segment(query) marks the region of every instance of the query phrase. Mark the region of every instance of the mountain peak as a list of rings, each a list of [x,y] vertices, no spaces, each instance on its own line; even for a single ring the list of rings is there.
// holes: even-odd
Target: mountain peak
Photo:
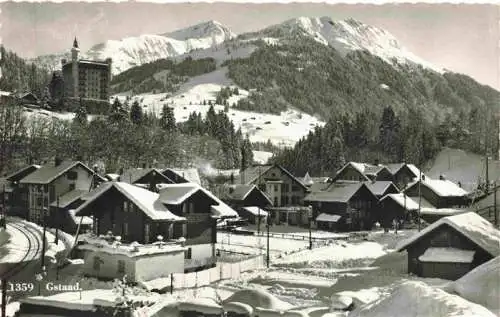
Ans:
[[[300,34],[311,37],[316,41],[333,47],[343,54],[356,50],[365,50],[383,59],[389,63],[393,64],[395,59],[399,63],[421,64],[422,66],[439,72],[443,72],[443,70],[425,61],[404,48],[391,33],[383,29],[369,25],[352,18],[337,21],[327,16],[320,17],[300,17],[288,20],[280,24],[269,27],[264,31],[280,31],[276,34]]]
[[[163,36],[177,40],[184,41],[190,39],[197,39],[211,37],[215,37],[222,41],[231,39],[236,36],[228,27],[217,21],[213,20],[210,20],[170,32],[162,34]]]

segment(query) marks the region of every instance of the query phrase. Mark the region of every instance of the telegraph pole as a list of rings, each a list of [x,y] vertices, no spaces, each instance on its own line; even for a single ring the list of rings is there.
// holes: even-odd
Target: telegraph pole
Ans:
[[[419,174],[420,174],[418,186],[419,198],[418,218],[417,220],[418,222],[418,230],[420,233],[421,227],[421,203],[422,199],[421,190],[422,176],[422,172],[420,168]]]
[[[499,227],[498,226],[498,218],[497,201],[497,183],[495,180],[493,191],[494,189],[494,218],[495,226]]]
[[[7,293],[7,280],[4,278],[3,277],[1,281],[2,285],[2,296],[1,311],[1,315],[2,317],[6,317]]]
[[[270,239],[270,220],[269,213],[266,219],[267,229],[267,253],[266,258],[267,268],[269,268],[270,262],[270,243],[269,245]]]
[[[46,226],[47,218],[46,209],[48,209],[44,207],[42,211],[43,213],[43,239],[42,244],[41,263],[41,264],[42,269],[45,265],[45,261],[46,245]]]
[[[54,219],[56,220],[54,225],[56,226],[55,240],[55,244],[57,245],[59,241],[58,235],[59,233],[58,227],[59,223],[57,215],[59,214],[59,195],[57,198],[57,207]]]

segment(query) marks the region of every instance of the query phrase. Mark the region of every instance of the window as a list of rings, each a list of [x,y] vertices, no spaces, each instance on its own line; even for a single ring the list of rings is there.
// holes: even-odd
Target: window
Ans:
[[[278,185],[274,185],[274,191],[277,192],[278,192]]]
[[[117,272],[120,274],[126,273],[125,272],[125,261],[123,260],[118,260],[118,268]]]
[[[192,248],[188,248],[185,252],[185,259],[192,259]]]
[[[123,234],[126,238],[128,236],[129,232],[128,228],[128,224],[126,221],[123,225]]]
[[[78,173],[75,171],[69,171],[67,174],[67,178],[70,180],[76,180],[78,177]]]
[[[70,184],[69,185],[69,190],[71,191],[75,190],[75,185],[76,184],[72,183]]]
[[[38,206],[42,206],[43,205],[43,201],[42,197],[37,197],[36,201],[36,205]]]
[[[93,270],[98,271],[100,270],[100,267],[103,262],[99,257],[95,256],[93,259]]]
[[[150,229],[150,227],[148,223],[145,224],[144,233],[144,237],[145,243],[149,243]]]
[[[296,185],[292,185],[292,191],[298,191],[299,189],[300,188]]]
[[[278,206],[278,197],[274,197],[274,206]]]

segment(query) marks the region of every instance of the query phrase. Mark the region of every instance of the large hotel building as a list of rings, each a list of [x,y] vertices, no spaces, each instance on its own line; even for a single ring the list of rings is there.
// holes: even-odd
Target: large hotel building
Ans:
[[[71,62],[64,59],[62,61],[62,71],[64,82],[65,95],[68,97],[109,101],[112,62],[111,58],[101,61],[79,59],[79,51],[77,39],[75,38],[71,52]]]

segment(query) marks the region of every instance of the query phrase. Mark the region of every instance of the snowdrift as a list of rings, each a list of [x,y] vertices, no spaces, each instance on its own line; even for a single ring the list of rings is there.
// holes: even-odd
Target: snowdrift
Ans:
[[[448,289],[454,292],[464,298],[472,302],[482,305],[498,314],[500,311],[500,257],[497,257],[477,267],[456,281],[452,282]]]
[[[239,291],[235,293],[224,301],[224,303],[237,302],[243,303],[253,307],[254,308],[258,307],[266,310],[270,310],[281,311],[291,309],[292,305],[282,301],[270,293],[263,289],[259,289],[247,289]],[[261,314],[258,315],[261,316]]]
[[[466,317],[491,317],[496,316],[484,307],[468,301],[457,295],[451,295],[440,289],[429,286],[423,282],[410,281],[403,283],[395,289],[391,295],[382,298],[373,303],[361,307],[355,310],[348,315],[350,317],[379,317],[396,316],[400,317],[427,316]]]

